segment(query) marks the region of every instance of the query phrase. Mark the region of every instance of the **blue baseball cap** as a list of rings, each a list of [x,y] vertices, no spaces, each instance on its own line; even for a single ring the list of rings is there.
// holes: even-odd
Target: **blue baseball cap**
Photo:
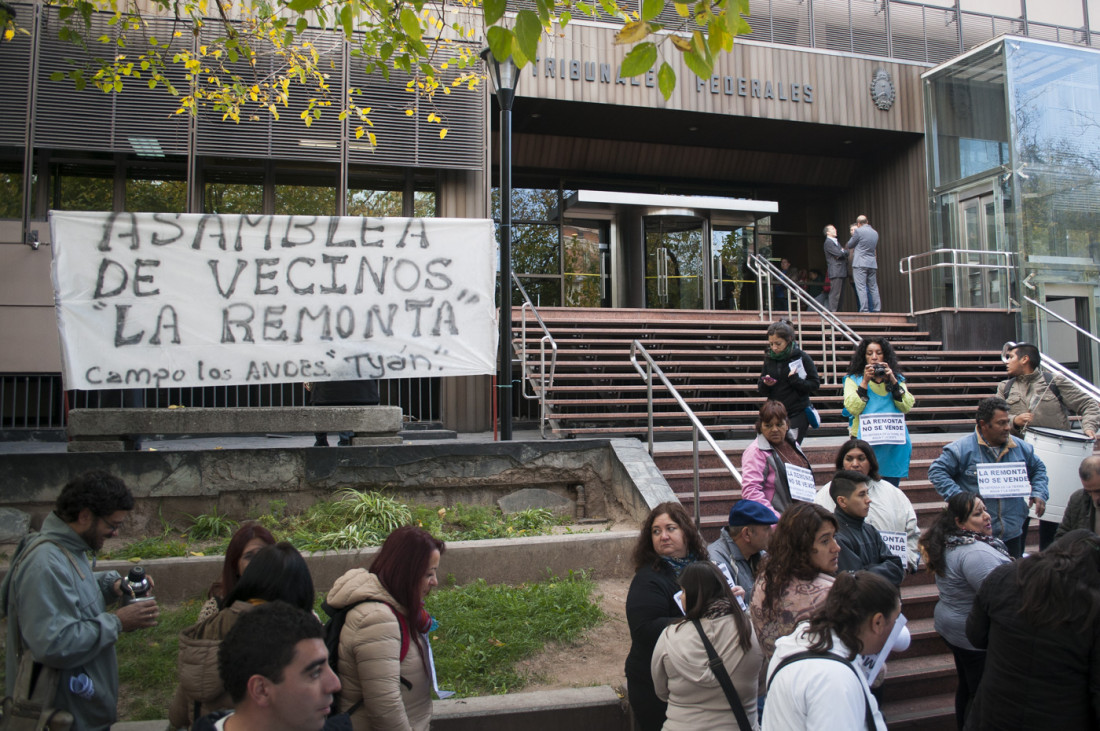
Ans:
[[[729,514],[728,525],[732,527],[752,525],[772,525],[777,523],[778,519],[774,512],[762,504],[751,500],[743,499],[735,503],[732,507]]]

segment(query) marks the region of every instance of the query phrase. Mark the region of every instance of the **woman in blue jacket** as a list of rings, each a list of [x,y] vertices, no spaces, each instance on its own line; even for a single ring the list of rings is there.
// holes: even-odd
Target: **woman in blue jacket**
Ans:
[[[878,462],[881,478],[898,487],[901,480],[908,477],[912,445],[904,417],[914,406],[916,400],[905,385],[905,378],[899,368],[895,351],[884,337],[870,337],[861,341],[852,356],[844,382],[844,414],[849,417],[849,432],[851,437],[861,439],[871,444]],[[879,415],[893,415],[897,418],[884,418]]]

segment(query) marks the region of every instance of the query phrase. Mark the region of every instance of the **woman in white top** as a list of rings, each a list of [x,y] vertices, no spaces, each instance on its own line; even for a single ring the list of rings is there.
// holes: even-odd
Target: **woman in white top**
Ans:
[[[852,438],[841,445],[835,459],[836,470],[855,470],[871,478],[868,495],[872,501],[866,521],[884,535],[887,545],[891,545],[889,534],[893,534],[906,545],[906,556],[902,559],[910,572],[916,571],[919,561],[919,546],[920,532],[914,507],[904,492],[881,478],[877,457],[871,445],[864,440]],[[818,489],[814,501],[831,512],[835,511],[835,503],[830,495],[831,482]]]
[[[779,639],[768,669],[768,693],[762,723],[765,729],[789,731],[830,730],[836,729],[886,731],[887,727],[857,660],[858,655],[875,655],[884,648],[900,612],[899,589],[885,579],[866,570],[838,575],[822,609],[810,621],[800,624],[791,635]],[[811,654],[793,659],[804,651]]]
[[[728,698],[708,664],[708,654],[693,621],[697,621],[723,663],[753,731],[757,730],[757,694],[759,669],[762,663],[762,654],[749,620],[734,597],[727,582],[717,567],[709,561],[699,561],[688,565],[679,576],[686,618],[667,627],[659,637],[652,656],[651,671],[657,696],[668,703],[664,731],[698,731],[702,729],[737,729],[738,724]]]

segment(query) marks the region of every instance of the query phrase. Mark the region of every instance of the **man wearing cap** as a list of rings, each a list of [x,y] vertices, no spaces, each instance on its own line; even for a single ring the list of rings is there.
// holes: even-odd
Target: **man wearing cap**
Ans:
[[[729,513],[728,527],[721,529],[719,538],[708,546],[709,558],[726,571],[736,584],[745,590],[745,603],[750,602],[756,573],[769,541],[772,529],[778,518],[772,511],[760,503],[743,499],[734,504]]]

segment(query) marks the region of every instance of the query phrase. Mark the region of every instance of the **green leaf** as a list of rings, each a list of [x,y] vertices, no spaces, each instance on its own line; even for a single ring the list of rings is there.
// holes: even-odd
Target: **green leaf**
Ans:
[[[617,8],[612,0],[599,0],[599,4],[607,15],[613,18],[622,18],[622,12]]]
[[[646,42],[637,45],[629,52],[623,60],[620,71],[621,77],[632,77],[642,74],[651,69],[657,59],[657,49],[654,43]]]
[[[662,62],[657,75],[658,87],[664,99],[667,101],[675,88],[676,82],[676,76],[675,72],[667,62]]]
[[[422,32],[418,16],[411,8],[406,7],[402,9],[400,16],[400,23],[402,28],[405,32],[412,40],[417,41],[421,38]]]
[[[550,8],[548,5],[547,0],[536,0],[536,10],[540,21],[544,27],[550,24]]]
[[[559,23],[562,29],[564,29],[572,19],[572,14],[568,11],[562,11],[558,17]]]
[[[353,23],[353,15],[351,5],[344,5],[341,9],[339,13],[340,22],[343,28],[346,39],[352,39],[354,30]]]
[[[320,4],[320,0],[290,0],[287,4],[287,8],[296,13],[304,13],[317,8]]]
[[[394,48],[393,43],[383,43],[379,50],[379,55],[382,60],[387,60],[393,55]]]
[[[507,0],[484,0],[483,6],[484,20],[487,25],[491,26],[498,22],[503,16],[506,10],[507,4]]]
[[[487,31],[487,41],[494,57],[498,60],[505,60],[510,56],[513,42],[513,33],[509,29],[499,26],[490,26]]]
[[[516,41],[522,53],[526,60],[534,59],[537,55],[538,42],[543,29],[537,15],[529,9],[522,9],[517,14],[515,28]]]
[[[664,0],[643,0],[642,7],[642,20],[648,21],[654,19],[660,14],[664,7]]]
[[[299,17],[295,24],[295,31],[300,34],[304,32],[308,29],[308,20],[304,17]]]
[[[231,63],[236,63],[239,59],[239,53],[233,48],[229,48],[227,54],[229,59]]]
[[[50,74],[50,81],[63,81],[65,77],[64,72],[58,71]]]
[[[711,76],[713,68],[713,62],[697,51],[694,50],[683,55],[684,62],[693,73],[698,77],[706,79]]]

